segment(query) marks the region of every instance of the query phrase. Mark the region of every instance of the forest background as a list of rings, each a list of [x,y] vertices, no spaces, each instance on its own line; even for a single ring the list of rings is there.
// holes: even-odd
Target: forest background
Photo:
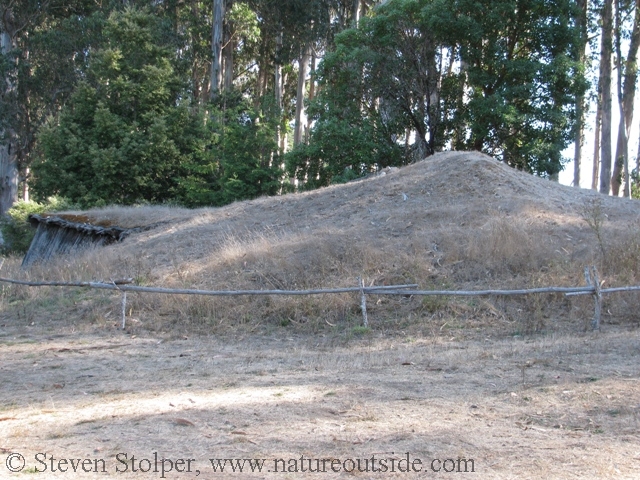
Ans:
[[[573,185],[587,182],[604,194],[637,196],[640,155],[630,159],[640,37],[640,0],[164,0],[0,0],[0,95],[0,213],[33,211],[36,199],[38,208],[89,207],[111,204],[172,204],[197,207],[315,188],[354,179],[389,166],[401,166],[446,149],[483,151],[518,169],[555,180],[568,164]]]

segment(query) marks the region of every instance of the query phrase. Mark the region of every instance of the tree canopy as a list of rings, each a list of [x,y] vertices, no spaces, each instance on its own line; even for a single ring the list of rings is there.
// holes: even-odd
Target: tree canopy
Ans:
[[[543,0],[526,2],[526,8],[513,1],[453,2],[434,0],[397,0],[379,7],[374,15],[363,20],[357,29],[345,31],[337,37],[335,50],[327,54],[320,71],[321,94],[316,105],[316,121],[309,145],[290,155],[290,167],[300,179],[314,185],[327,183],[346,168],[360,172],[387,163],[400,163],[427,156],[445,148],[483,150],[515,167],[544,176],[555,175],[562,167],[561,153],[571,140],[576,95],[583,89],[578,65],[571,57],[576,31],[570,26],[571,6],[570,1],[548,2]],[[413,144],[413,152],[400,148]]]
[[[554,177],[564,166],[563,152],[576,137],[584,109],[586,56],[579,54],[586,40],[583,4],[570,0],[386,0],[329,0],[299,1],[245,0],[129,2],[28,2],[22,5],[0,0],[4,21],[0,75],[4,101],[0,110],[0,132],[7,148],[0,150],[0,164],[15,171],[22,188],[14,197],[32,194],[41,199],[55,194],[81,206],[168,202],[190,206],[219,205],[237,200],[318,187],[355,178],[385,167],[409,163],[445,149],[484,151],[514,167],[545,177]]]
[[[143,201],[162,202],[174,198],[186,164],[195,156],[203,155],[205,150],[204,125],[197,110],[193,111],[188,102],[183,100],[184,87],[176,67],[176,54],[166,30],[167,25],[155,16],[138,10],[129,9],[111,14],[105,25],[104,34],[108,41],[91,55],[85,77],[78,85],[59,115],[52,118],[40,133],[41,158],[33,165],[35,191],[44,196],[59,195],[81,205],[94,205],[107,203],[132,204]]]

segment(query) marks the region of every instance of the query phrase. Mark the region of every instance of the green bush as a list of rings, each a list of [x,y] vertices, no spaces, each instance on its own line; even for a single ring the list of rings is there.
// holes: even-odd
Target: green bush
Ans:
[[[29,215],[63,210],[71,208],[65,200],[58,197],[49,197],[45,203],[40,203],[33,201],[19,201],[14,204],[12,208],[8,210],[7,215],[0,220],[0,229],[4,242],[2,246],[2,254],[23,254],[27,251],[35,234],[35,230],[31,227],[28,221]]]

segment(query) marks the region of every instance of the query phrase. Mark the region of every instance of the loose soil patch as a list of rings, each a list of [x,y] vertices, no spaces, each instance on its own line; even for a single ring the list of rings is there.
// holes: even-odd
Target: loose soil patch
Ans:
[[[19,452],[26,458],[26,471],[44,470],[34,455],[46,452],[48,469],[37,478],[97,478],[95,473],[51,473],[50,459],[84,459],[104,459],[109,478],[125,467],[115,459],[120,452],[138,458],[194,459],[191,473],[166,473],[166,478],[201,478],[390,478],[390,473],[331,472],[323,473],[274,473],[274,459],[296,459],[397,459],[419,459],[427,472],[394,474],[393,478],[468,477],[490,479],[589,478],[634,479],[640,469],[640,390],[639,386],[640,334],[618,326],[601,333],[500,338],[481,335],[463,340],[445,329],[440,335],[414,337],[373,333],[349,338],[320,335],[291,335],[284,330],[277,335],[219,339],[208,337],[178,339],[138,338],[115,330],[74,333],[63,328],[56,336],[36,325],[27,327],[4,325],[0,342],[0,458],[0,478],[10,478],[3,461],[10,453]],[[252,473],[214,473],[208,459],[266,459],[263,472]],[[433,459],[472,459],[475,473],[436,473],[430,470]],[[128,472],[117,478],[160,478],[161,473]]]

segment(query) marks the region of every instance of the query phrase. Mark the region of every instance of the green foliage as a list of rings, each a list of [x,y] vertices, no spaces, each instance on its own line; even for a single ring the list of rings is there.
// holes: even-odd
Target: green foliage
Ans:
[[[26,0],[18,2],[3,2],[2,11],[6,18],[11,18],[8,24],[10,29],[15,28],[11,39],[15,47],[4,55],[0,55],[0,91],[3,100],[0,104],[0,136],[7,133],[6,128],[18,139],[12,146],[18,160],[16,168],[22,180],[28,176],[28,168],[35,155],[35,144],[38,131],[48,116],[57,111],[67,101],[79,78],[84,75],[89,54],[102,42],[101,32],[110,9],[123,3],[114,0],[97,3],[89,0],[52,0],[44,2],[36,0]]]
[[[585,88],[581,66],[571,58],[576,44],[579,40],[579,32],[571,23],[574,5],[568,0],[553,2],[534,0],[523,9],[515,0],[463,0],[456,2],[434,0],[425,3],[423,11],[426,26],[446,45],[456,49],[465,65],[469,99],[463,117],[467,131],[466,147],[485,151],[501,159],[510,165],[544,176],[553,175],[562,168],[561,152],[568,144],[573,134],[575,96]]]
[[[33,191],[40,198],[59,194],[84,207],[112,204],[124,204],[173,202],[192,207],[206,205],[222,205],[233,201],[278,193],[281,189],[282,173],[277,155],[276,128],[279,118],[270,113],[273,109],[254,106],[237,92],[231,92],[217,99],[215,104],[195,108],[189,103],[183,76],[179,75],[180,62],[171,46],[174,37],[167,33],[165,22],[147,12],[129,9],[110,15],[104,30],[105,46],[94,53],[90,61],[86,80],[80,83],[57,118],[52,118],[38,136],[42,155],[33,165]],[[234,9],[234,19],[250,34],[255,34],[251,17],[244,9]]]
[[[355,326],[351,328],[351,333],[356,336],[362,336],[370,334],[372,332],[371,328],[363,326]]]
[[[104,30],[108,45],[96,52],[90,61],[87,79],[79,85],[57,118],[51,120],[40,133],[39,139],[42,156],[33,166],[34,177],[33,190],[39,198],[55,195],[61,195],[82,206],[113,204],[133,204],[141,202],[165,202],[175,198],[179,179],[184,173],[183,165],[205,154],[206,134],[203,113],[180,101],[184,86],[174,67],[175,53],[166,42],[165,25],[160,19],[146,12],[129,9],[111,15]]]
[[[275,140],[277,118],[267,119],[260,110],[250,108],[245,100],[239,100],[236,106],[221,111],[217,121],[212,124],[214,134],[218,141],[216,145],[219,153],[221,172],[219,183],[219,195],[216,204],[224,204],[239,200],[253,198],[264,195],[273,195],[279,192],[282,182],[282,173]]]
[[[0,229],[4,243],[2,247],[2,253],[7,254],[24,254],[28,249],[34,236],[35,231],[28,222],[28,215],[65,210],[71,208],[67,201],[58,197],[50,197],[45,202],[41,203],[33,201],[18,201],[8,210],[7,215],[0,220]]]
[[[370,119],[353,116],[350,120],[330,117],[319,118],[314,128],[311,142],[307,145],[301,145],[286,155],[287,168],[291,175],[298,179],[302,189],[314,189],[334,183],[342,183],[365,175],[379,168],[402,164],[404,159],[401,148],[379,132],[385,127],[379,123],[380,118]]]
[[[369,29],[364,27],[360,30],[348,29],[336,38],[336,50],[327,54],[317,73],[320,84],[320,94],[310,108],[309,113],[315,121],[309,144],[300,146],[287,155],[287,168],[291,176],[295,176],[304,190],[343,181],[342,176],[347,170],[359,177],[377,169],[406,163],[408,159],[405,151],[396,140],[406,133],[401,107],[392,102],[388,102],[383,91],[391,88],[378,80],[386,72],[397,71],[397,64],[385,61],[386,51],[398,45],[388,43],[390,37],[373,28]],[[371,27],[371,20],[363,23]]]
[[[514,0],[463,0],[455,2],[444,0],[390,0],[376,9],[373,15],[362,20],[358,28],[347,30],[336,37],[336,50],[327,54],[318,71],[321,92],[312,113],[316,121],[309,145],[301,146],[288,155],[288,169],[309,189],[335,182],[347,168],[358,175],[377,168],[422,158],[446,147],[484,151],[515,167],[543,176],[553,175],[563,167],[561,153],[572,139],[575,98],[585,87],[581,68],[571,57],[579,33],[571,25],[572,5],[569,0],[549,3],[545,0],[534,0],[524,8]],[[416,133],[409,148],[404,145],[409,131]]]
[[[359,178],[356,172],[354,172],[352,168],[347,168],[344,169],[343,173],[337,176],[334,176],[332,180],[334,184],[342,184],[350,182],[355,180]]]
[[[583,67],[574,61],[578,34],[573,18],[574,1],[532,0],[524,4],[515,0],[390,0],[386,2],[360,2],[367,15],[352,29],[353,2],[326,0],[245,0],[228,3],[224,27],[226,64],[232,57],[233,83],[214,104],[208,104],[211,49],[211,4],[202,0],[179,2],[56,0],[49,2],[11,2],[12,13],[25,30],[16,36],[17,48],[0,58],[0,81],[4,102],[0,102],[0,133],[16,132],[19,165],[24,177],[32,163],[32,190],[38,199],[60,194],[83,207],[115,203],[170,202],[191,206],[220,205],[237,200],[287,191],[284,175],[296,178],[302,190],[348,181],[384,167],[406,164],[447,148],[483,150],[514,166],[546,177],[562,169],[561,153],[572,137],[575,96],[585,88]],[[308,45],[324,59],[314,74],[320,85],[307,112],[313,121],[309,141],[283,156],[275,140],[290,127],[296,104],[297,59]],[[282,66],[283,108],[274,108],[274,66]],[[276,52],[276,38],[281,32],[283,44]]]
[[[234,93],[221,96],[215,105],[211,105],[210,120],[207,127],[210,140],[208,155],[193,157],[184,166],[187,174],[178,180],[179,186],[177,200],[190,207],[204,205],[224,205],[234,201],[254,198],[264,195],[274,195],[280,192],[282,185],[282,169],[280,168],[275,139],[277,117],[265,114],[264,109],[253,107],[239,95]]]
[[[261,22],[260,28],[263,34],[263,38],[274,40],[279,31],[283,31],[283,45],[277,61],[285,64],[298,58],[305,45],[314,43],[328,36],[331,25],[331,17],[336,8],[331,1],[323,0],[246,0],[246,4],[254,11]]]
[[[631,198],[640,199],[640,174],[636,168],[630,173],[631,181]]]

